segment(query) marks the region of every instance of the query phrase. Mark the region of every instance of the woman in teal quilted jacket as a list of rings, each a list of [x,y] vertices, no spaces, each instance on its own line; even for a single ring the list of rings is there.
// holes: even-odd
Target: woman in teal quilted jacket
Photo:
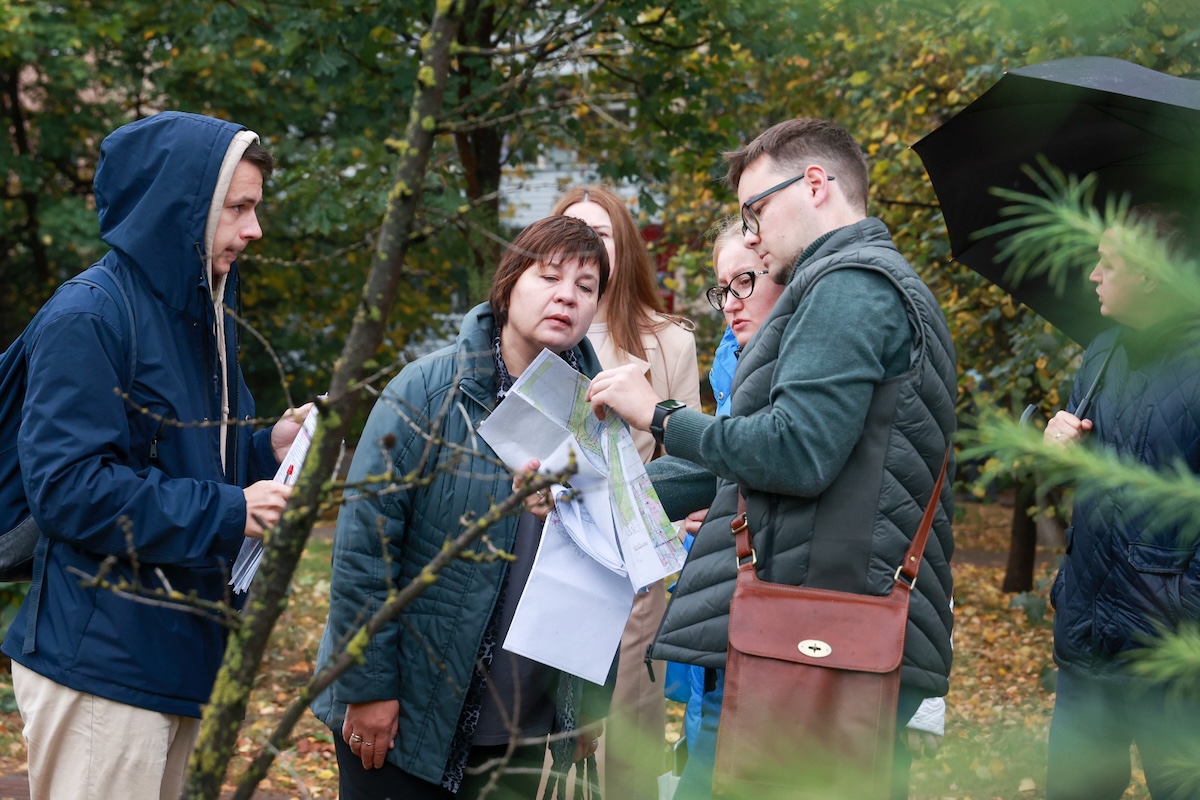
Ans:
[[[589,376],[600,368],[585,335],[607,283],[609,270],[604,243],[584,222],[557,215],[532,224],[516,238],[500,261],[488,301],[469,312],[454,343],[405,367],[376,401],[351,465],[345,502],[339,514],[333,556],[330,613],[318,657],[318,669],[344,648],[348,637],[396,591],[418,577],[424,566],[460,531],[464,519],[481,515],[512,492],[513,477],[475,431],[533,359],[546,347]],[[548,739],[559,771],[594,750],[594,732],[574,738],[550,737],[603,717],[611,690],[585,689],[579,679],[501,649],[540,539],[542,521],[529,510],[493,525],[473,550],[482,558],[463,558],[451,564],[388,626],[364,645],[360,664],[341,675],[312,705],[334,734],[343,800],[475,798],[492,777],[491,760],[508,763],[490,798],[535,798]],[[486,557],[493,547],[516,556],[514,561]]]

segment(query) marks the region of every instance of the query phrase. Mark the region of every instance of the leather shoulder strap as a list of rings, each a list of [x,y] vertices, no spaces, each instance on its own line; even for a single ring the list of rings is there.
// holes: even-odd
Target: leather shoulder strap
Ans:
[[[943,463],[934,485],[920,524],[902,563],[897,567],[895,579],[898,583],[903,578],[905,588],[911,588],[915,582],[929,533],[938,508],[943,485],[948,466],[952,445],[948,445],[944,457]],[[756,554],[752,546],[752,535],[746,517],[745,500],[739,488],[738,497],[738,512],[731,521],[731,532],[735,539],[739,573],[747,568],[756,574]]]

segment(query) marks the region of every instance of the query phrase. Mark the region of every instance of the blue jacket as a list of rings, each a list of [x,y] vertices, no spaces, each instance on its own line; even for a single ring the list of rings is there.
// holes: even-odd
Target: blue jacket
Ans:
[[[1156,635],[1160,627],[1173,630],[1183,623],[1200,621],[1200,544],[1190,541],[1179,528],[1156,526],[1152,515],[1140,514],[1127,502],[1131,489],[1097,494],[1078,493],[1064,559],[1050,596],[1055,608],[1055,658],[1060,666],[1092,677],[1119,678],[1121,655]],[[1114,353],[1086,415],[1094,424],[1084,446],[1102,447],[1158,470],[1178,463],[1194,474],[1200,474],[1200,361],[1195,354],[1200,341],[1200,325],[1175,321],[1142,331],[1115,328],[1098,336],[1088,349],[1067,409],[1074,414],[1082,396],[1094,382],[1107,352]]]
[[[113,391],[126,379],[130,344],[122,334],[130,324],[122,301],[89,286],[71,285],[56,294],[25,332],[28,380],[18,441],[24,488],[33,515],[50,542],[43,568],[1,647],[10,658],[66,687],[155,711],[199,717],[223,654],[225,630],[218,622],[190,611],[136,602],[113,591],[82,587],[80,574],[94,575],[114,556],[106,579],[134,581],[211,601],[224,600],[229,569],[242,541],[245,521],[244,485],[271,476],[277,466],[266,430],[253,434],[247,426],[229,425],[226,468],[222,468],[219,440],[221,419],[221,387],[214,311],[204,259],[205,228],[220,166],[241,126],[205,117],[167,112],[124,126],[104,140],[94,183],[102,239],[112,248],[102,260],[123,285],[132,303],[137,333],[136,378],[129,402]],[[237,328],[228,314],[224,322],[230,420],[250,421],[255,407],[237,366]],[[237,264],[225,280],[224,305],[237,308]],[[136,573],[127,555],[132,548],[142,568]],[[40,596],[37,614],[31,614],[32,599]]]
[[[468,312],[455,343],[408,365],[388,385],[371,412],[347,477],[348,485],[360,485],[370,476],[417,477],[407,486],[371,492],[348,489],[338,516],[333,555],[330,612],[318,654],[318,670],[326,666],[344,645],[345,637],[389,599],[389,592],[412,582],[446,542],[460,534],[464,520],[482,515],[511,494],[512,476],[475,432],[495,407],[498,378],[492,354],[493,313],[486,303]],[[364,644],[362,664],[346,671],[311,704],[314,714],[340,735],[346,704],[398,698],[401,712],[395,747],[388,750],[388,762],[428,782],[441,783],[477,656],[507,573],[507,561],[463,559],[451,563],[399,616]],[[489,527],[486,542],[477,542],[472,550],[484,555],[492,546],[510,552],[516,535],[517,517],[508,515]],[[585,685],[580,706],[584,719],[605,717],[611,689]],[[595,375],[600,364],[587,338],[574,350],[584,374]],[[429,441],[447,444],[429,448]],[[579,623],[587,624],[584,609]]]
[[[732,399],[732,386],[737,364],[737,353],[741,350],[732,331],[727,325],[723,336],[715,350],[713,363],[710,373],[710,380],[717,406],[717,416],[729,416]]]

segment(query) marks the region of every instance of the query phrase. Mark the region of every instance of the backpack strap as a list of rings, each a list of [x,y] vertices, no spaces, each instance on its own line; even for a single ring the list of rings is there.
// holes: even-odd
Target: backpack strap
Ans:
[[[136,320],[130,299],[122,283],[112,271],[102,263],[96,263],[88,270],[65,282],[86,285],[102,290],[115,301],[118,294],[125,308],[128,322],[126,339],[129,347],[129,354],[126,385],[123,387],[127,393],[132,391],[137,361],[137,339]]]
[[[112,270],[98,262],[89,269],[64,283],[82,284],[99,289],[107,294],[115,301],[118,294],[126,310],[127,326],[125,340],[128,344],[129,354],[125,384],[122,388],[128,394],[132,392],[136,373],[137,359],[137,339],[136,320],[129,296],[121,282]],[[36,627],[46,560],[50,542],[44,534],[39,536],[34,551],[31,584],[24,602],[28,605],[25,639],[22,652],[27,655],[36,651]]]

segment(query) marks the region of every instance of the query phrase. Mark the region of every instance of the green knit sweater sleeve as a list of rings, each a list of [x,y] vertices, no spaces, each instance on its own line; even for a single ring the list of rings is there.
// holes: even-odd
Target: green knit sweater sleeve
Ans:
[[[720,477],[760,491],[797,496],[817,496],[834,481],[864,429],[866,415],[876,384],[907,369],[911,338],[905,305],[898,288],[885,276],[872,270],[848,268],[833,271],[818,280],[799,304],[782,332],[777,363],[771,384],[769,409],[749,416],[711,417],[685,408],[670,416],[664,440],[668,454],[687,460]],[[736,393],[733,412],[739,412]]]

